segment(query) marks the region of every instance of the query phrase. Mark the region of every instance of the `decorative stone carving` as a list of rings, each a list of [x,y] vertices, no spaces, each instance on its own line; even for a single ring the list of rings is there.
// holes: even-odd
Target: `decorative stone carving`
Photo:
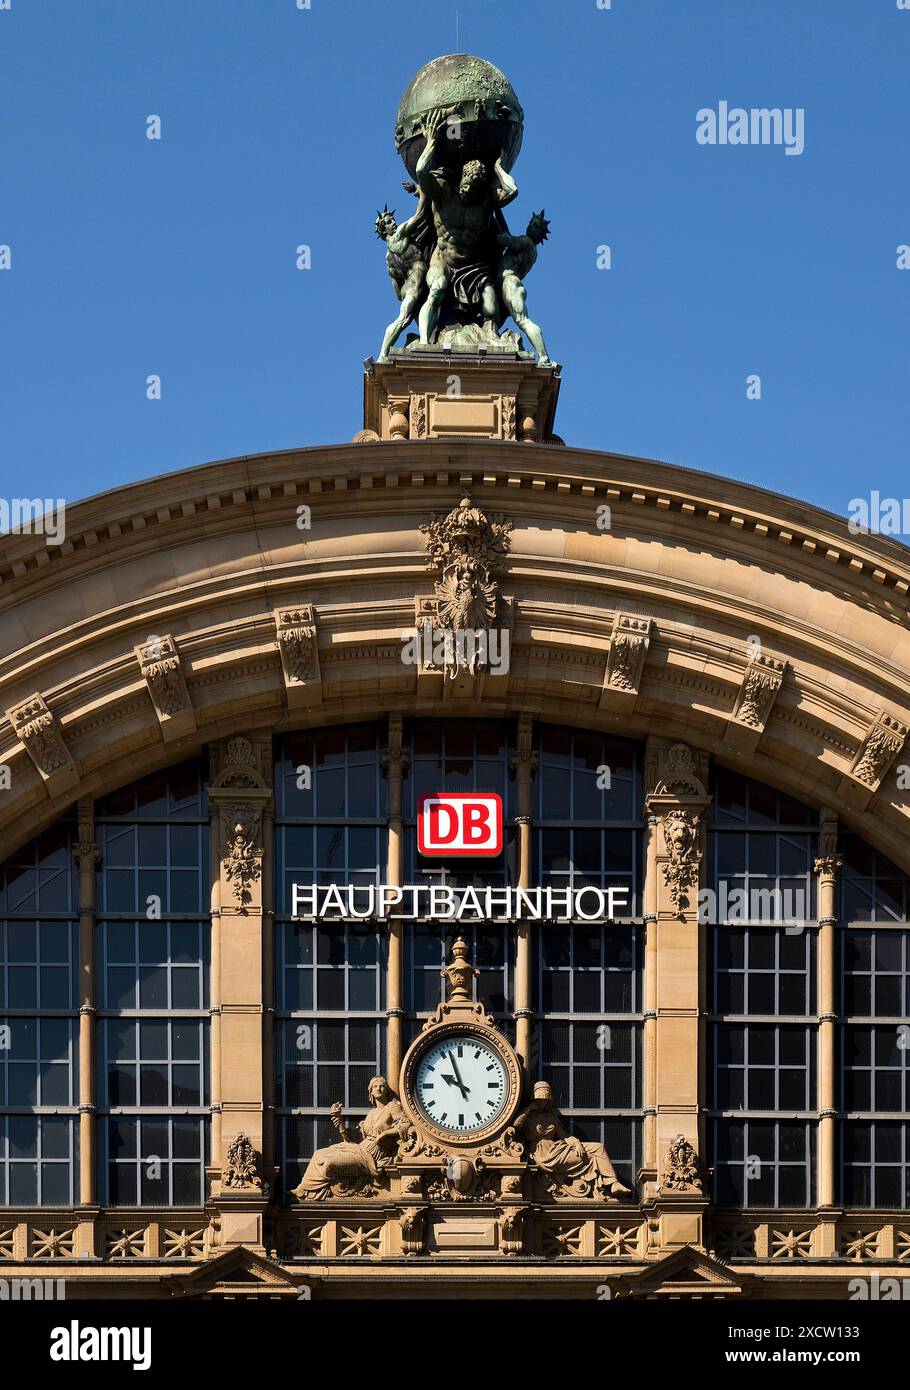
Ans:
[[[514,1159],[519,1159],[523,1157],[525,1150],[525,1146],[518,1137],[514,1126],[508,1126],[497,1140],[484,1146],[481,1152],[488,1157],[498,1157]]]
[[[63,790],[65,785],[77,781],[77,771],[57,722],[40,693],[38,692],[6,712],[16,734],[45,782],[53,784],[53,790]]]
[[[699,817],[691,810],[677,808],[667,812],[662,821],[662,830],[668,858],[662,865],[663,876],[674,908],[678,911],[688,908],[690,892],[698,886],[700,855],[698,845],[698,829]]]
[[[609,651],[600,702],[601,707],[626,707],[634,703],[637,696],[652,631],[653,623],[650,618],[628,613],[617,613],[614,618]]]
[[[835,880],[843,864],[845,858],[837,850],[838,830],[837,818],[829,814],[822,816],[819,837],[819,854],[814,861],[814,869],[821,879]]]
[[[465,1201],[479,1195],[480,1181],[485,1165],[481,1157],[473,1159],[466,1155],[447,1155],[442,1168],[442,1176],[429,1182],[427,1186],[427,1194],[434,1200],[444,1200]]]
[[[595,1142],[585,1142],[568,1133],[562,1116],[555,1105],[549,1082],[540,1081],[534,1084],[532,1103],[515,1120],[515,1131],[526,1139],[530,1158],[536,1166],[544,1187],[553,1195],[595,1199],[605,1201],[629,1194],[629,1190],[619,1179],[604,1146]]]
[[[654,825],[659,828],[660,842],[657,846],[657,860],[664,886],[663,903],[659,902],[658,909],[666,917],[684,918],[697,894],[702,853],[701,819],[710,800],[704,785],[708,758],[682,743],[664,745],[655,740],[649,745],[646,757],[646,779],[653,789],[646,796],[646,807]]]
[[[785,663],[759,652],[751,658],[747,665],[736,701],[732,718],[761,732],[764,728],[776,695],[783,682]]]
[[[423,1206],[410,1206],[399,1210],[399,1221],[403,1254],[414,1255],[422,1253],[424,1249],[427,1208]]]
[[[524,1249],[526,1219],[530,1210],[529,1206],[515,1205],[503,1208],[498,1219],[498,1225],[501,1248],[506,1255],[517,1255],[522,1253]]]
[[[503,395],[502,400],[502,423],[503,439],[508,440],[514,440],[516,436],[516,397],[512,395]]]
[[[698,1157],[694,1146],[682,1134],[678,1134],[668,1150],[659,1192],[670,1192],[690,1194],[701,1194],[703,1190]]]
[[[195,727],[195,717],[182,668],[181,659],[173,638],[169,635],[153,637],[133,649],[135,653],[165,740],[183,736]]]
[[[426,438],[428,432],[427,399],[427,393],[419,393],[411,397],[411,437],[419,439]]]
[[[687,744],[675,743],[667,749],[662,759],[663,765],[652,796],[669,796],[680,800],[692,798],[707,798],[707,793],[694,752]]]
[[[403,1108],[383,1076],[372,1078],[368,1087],[372,1109],[358,1125],[360,1139],[352,1137],[342,1115],[342,1102],[336,1102],[331,1108],[331,1122],[341,1136],[340,1141],[315,1151],[299,1184],[292,1195],[304,1201],[339,1196],[375,1197],[384,1185],[386,1172],[396,1161],[400,1144],[408,1137],[411,1127]]]
[[[268,785],[259,768],[255,751],[250,740],[242,735],[228,739],[222,759],[220,770],[212,781],[210,790],[217,792],[224,790],[268,790]]]
[[[421,526],[427,550],[427,568],[441,573],[435,584],[435,628],[451,635],[488,633],[505,615],[498,574],[509,552],[512,523],[501,516],[490,518],[465,495],[457,507],[443,517],[438,515]],[[474,673],[478,661],[472,643],[466,656],[464,641],[446,643],[444,663],[446,675],[455,678],[464,668]]]
[[[903,747],[908,733],[908,726],[882,711],[868,731],[854,759],[851,769],[852,777],[871,789],[877,788],[897,755]]]
[[[281,609],[275,615],[276,637],[289,707],[293,708],[320,703],[322,696],[316,622],[313,605],[305,604],[292,609]]]
[[[234,910],[242,914],[258,910],[259,886],[261,882],[263,850],[261,840],[262,814],[271,801],[271,791],[261,770],[253,744],[249,738],[237,736],[228,740],[222,749],[212,748],[212,766],[220,768],[208,787],[210,803],[218,809],[224,853],[221,861],[223,882],[233,899]],[[229,902],[222,900],[222,912],[229,906]]]
[[[260,813],[257,808],[248,804],[236,804],[229,812],[230,833],[227,856],[223,860],[224,879],[233,887],[234,896],[242,911],[246,911],[253,899],[252,887],[261,877],[262,848],[258,846],[260,826]]]
[[[263,1182],[261,1170],[261,1155],[255,1149],[249,1136],[241,1131],[232,1142],[228,1148],[221,1181],[223,1188],[238,1190],[253,1191],[267,1195],[268,1185]]]

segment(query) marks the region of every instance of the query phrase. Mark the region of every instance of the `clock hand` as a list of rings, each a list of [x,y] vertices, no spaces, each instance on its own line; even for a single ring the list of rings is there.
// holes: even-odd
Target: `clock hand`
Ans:
[[[459,1087],[464,1098],[468,1098],[469,1092],[462,1080],[453,1054],[450,1052],[448,1056],[453,1068],[454,1073]]]

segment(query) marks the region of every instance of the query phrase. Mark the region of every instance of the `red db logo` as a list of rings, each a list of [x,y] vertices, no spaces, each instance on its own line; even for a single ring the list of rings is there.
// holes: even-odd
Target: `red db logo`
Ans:
[[[421,855],[437,857],[444,856],[498,856],[502,850],[502,800],[496,793],[441,793],[424,795],[420,800],[418,814],[418,848]]]

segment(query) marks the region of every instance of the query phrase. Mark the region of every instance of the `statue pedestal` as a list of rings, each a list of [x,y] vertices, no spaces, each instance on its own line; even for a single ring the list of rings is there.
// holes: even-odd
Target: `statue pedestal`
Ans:
[[[560,385],[559,366],[538,366],[529,353],[492,348],[485,354],[473,351],[446,351],[436,347],[393,353],[387,361],[377,363],[367,358],[364,380],[364,430],[355,437],[355,442],[390,440],[451,438],[508,440],[527,443],[563,443],[552,433]]]

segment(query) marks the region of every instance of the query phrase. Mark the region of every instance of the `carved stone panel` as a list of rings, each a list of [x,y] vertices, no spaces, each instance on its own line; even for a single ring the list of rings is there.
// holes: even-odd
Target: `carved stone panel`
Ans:
[[[632,708],[636,703],[653,625],[651,618],[628,613],[617,613],[614,618],[609,652],[599,707],[619,709]]]
[[[907,725],[895,717],[882,710],[869,727],[854,757],[849,774],[841,780],[840,796],[850,805],[858,809],[864,809],[889,773],[892,766],[905,744],[909,730]]]
[[[322,702],[322,687],[319,661],[316,620],[313,605],[303,604],[293,608],[282,608],[275,613],[276,638],[280,656],[288,706],[293,709],[316,705]]]
[[[744,749],[756,746],[765,728],[778,692],[782,685],[787,664],[761,652],[752,656],[746,665],[725,736],[726,741]]]
[[[50,795],[57,795],[78,782],[78,770],[68,749],[57,721],[40,693],[36,693],[6,712],[15,733],[25,748],[45,784]]]
[[[195,717],[187,687],[180,656],[172,635],[152,636],[145,642],[133,648],[161,728],[162,736],[167,742],[185,736],[197,727]]]

